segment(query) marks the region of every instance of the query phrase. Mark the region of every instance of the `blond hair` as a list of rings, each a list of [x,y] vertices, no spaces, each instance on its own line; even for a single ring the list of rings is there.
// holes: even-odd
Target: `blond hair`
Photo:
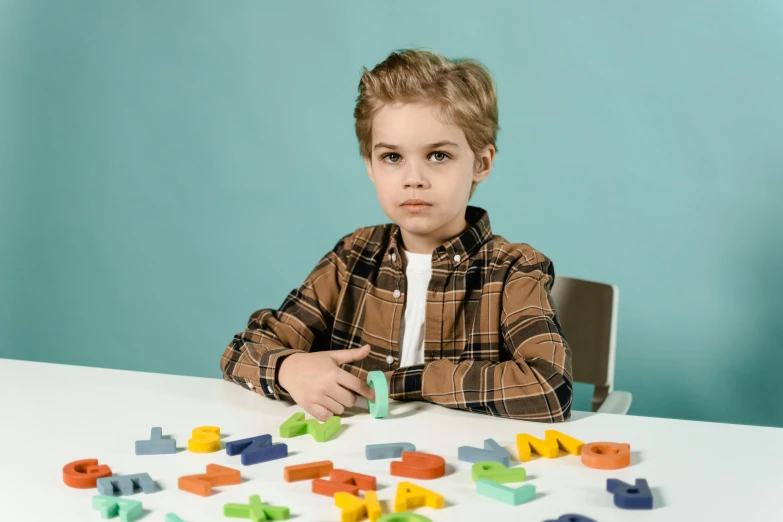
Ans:
[[[476,168],[480,162],[478,155],[489,144],[493,145],[497,153],[496,139],[499,128],[496,89],[489,71],[477,60],[466,58],[448,59],[436,52],[420,48],[396,50],[369,72],[365,67],[358,88],[359,94],[354,112],[356,134],[359,142],[360,152],[364,158],[370,159],[372,152],[372,122],[374,117],[385,105],[397,102],[410,103],[424,103],[436,106],[443,121],[457,125],[463,130],[470,148],[476,157]],[[477,185],[474,181],[470,193],[471,198]]]

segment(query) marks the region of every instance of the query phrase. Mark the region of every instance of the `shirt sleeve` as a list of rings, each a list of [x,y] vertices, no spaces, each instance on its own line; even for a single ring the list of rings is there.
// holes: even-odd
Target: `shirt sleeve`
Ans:
[[[277,372],[284,358],[294,353],[307,352],[314,348],[329,345],[338,301],[346,270],[346,262],[352,234],[348,234],[341,239],[330,252],[323,256],[301,286],[291,291],[278,309],[265,308],[252,312],[245,330],[236,334],[222,354],[220,365],[224,379],[252,389],[272,399],[290,398],[289,394],[278,385]]]
[[[447,359],[397,369],[391,377],[391,397],[397,399],[422,399],[448,407],[479,412],[495,416],[551,423],[569,419],[572,399],[572,363],[571,352],[559,323],[551,294],[555,276],[553,263],[545,257],[539,264],[515,264],[505,280],[501,302],[501,322],[500,327],[505,361],[467,360],[455,363]]]

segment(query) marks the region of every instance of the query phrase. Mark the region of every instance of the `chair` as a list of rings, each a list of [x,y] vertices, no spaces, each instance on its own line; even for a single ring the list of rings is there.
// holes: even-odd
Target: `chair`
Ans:
[[[556,276],[554,285],[551,292],[561,327],[572,350],[573,364],[573,376],[576,381],[595,385],[592,403],[592,411],[602,413],[627,414],[632,401],[632,394],[624,391],[613,391],[615,368],[616,338],[619,291],[617,286],[562,276]]]

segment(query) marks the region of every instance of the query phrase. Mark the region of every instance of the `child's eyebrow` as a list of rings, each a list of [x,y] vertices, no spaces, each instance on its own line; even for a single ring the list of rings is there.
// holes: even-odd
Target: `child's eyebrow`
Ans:
[[[444,140],[445,141],[440,141],[432,144],[423,146],[422,148],[427,149],[439,147],[451,146],[456,147],[460,147],[455,143],[450,141]],[[374,149],[381,148],[396,149],[399,147],[396,145],[380,142],[374,146]]]

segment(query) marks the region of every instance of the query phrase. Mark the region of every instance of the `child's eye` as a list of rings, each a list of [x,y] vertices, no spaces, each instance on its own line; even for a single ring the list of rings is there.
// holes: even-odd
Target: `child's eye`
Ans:
[[[429,156],[437,155],[442,158],[435,161],[438,163],[445,162],[446,159],[450,158],[449,154],[439,151],[433,151]],[[393,157],[397,159],[390,159],[389,162],[392,163],[398,163],[399,154],[395,153],[389,153],[382,156],[380,160],[385,160]]]

